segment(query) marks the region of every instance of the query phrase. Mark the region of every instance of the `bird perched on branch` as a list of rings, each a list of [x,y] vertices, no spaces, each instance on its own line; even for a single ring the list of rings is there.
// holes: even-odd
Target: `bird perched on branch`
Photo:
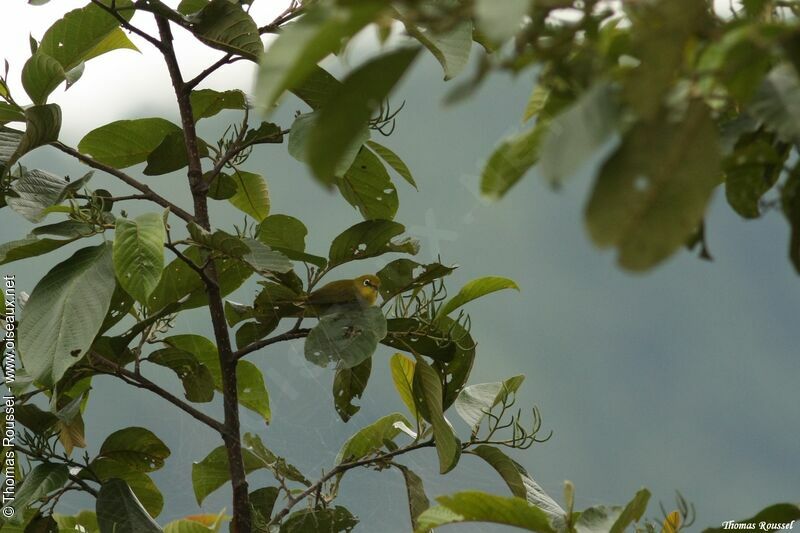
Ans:
[[[380,280],[377,276],[369,274],[360,276],[354,279],[349,279],[333,281],[310,293],[299,303],[312,314],[319,314],[336,305],[349,305],[356,304],[367,308],[374,305],[379,294]]]

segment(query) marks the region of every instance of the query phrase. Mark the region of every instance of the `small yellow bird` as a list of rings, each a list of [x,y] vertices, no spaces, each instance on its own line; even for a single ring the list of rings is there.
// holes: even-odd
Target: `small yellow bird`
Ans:
[[[349,279],[333,281],[310,293],[302,302],[305,308],[313,313],[320,313],[335,305],[358,304],[364,307],[369,307],[375,304],[379,294],[380,280],[377,276],[368,274],[360,276],[354,279]]]

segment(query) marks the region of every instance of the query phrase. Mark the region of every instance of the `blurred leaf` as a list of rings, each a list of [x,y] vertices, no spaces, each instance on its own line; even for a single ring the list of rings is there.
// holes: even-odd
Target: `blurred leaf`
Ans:
[[[74,516],[67,516],[54,513],[53,517],[56,521],[62,533],[99,533],[99,527],[97,523],[97,518],[95,512],[84,510]]]
[[[319,111],[299,115],[294,119],[289,136],[288,147],[289,154],[297,160],[306,163],[310,162],[309,151],[309,142],[317,124],[320,115]],[[319,178],[326,184],[332,184],[335,177],[343,176],[352,165],[363,145],[370,138],[370,130],[365,123],[358,133],[342,151],[339,155],[337,163],[330,174]]]
[[[6,129],[3,136],[0,140],[0,160],[7,169],[14,165],[22,156],[39,147],[48,144],[57,140],[61,129],[62,115],[60,107],[55,104],[29,106],[24,110],[26,125],[25,131],[20,138],[15,130]],[[7,158],[6,151],[16,138],[19,142]]]
[[[339,368],[354,368],[373,355],[380,340],[386,336],[386,319],[379,308],[355,306],[336,306],[321,316],[318,323],[310,332],[305,342],[304,352],[307,360],[319,366],[324,367],[333,362]]]
[[[270,201],[268,188],[265,180],[261,175],[237,170],[232,177],[237,186],[237,192],[227,200],[236,208],[252,217],[258,222],[263,221],[269,213],[270,207]]]
[[[321,109],[310,133],[306,150],[310,166],[317,179],[327,184],[331,184],[334,177],[339,177],[348,169],[342,165],[348,160],[352,161],[353,147],[359,141],[364,142],[364,129],[369,121],[389,95],[418,55],[418,48],[399,48],[369,60],[352,71],[343,81],[336,91],[330,95]]]
[[[545,533],[554,533],[555,531],[550,525],[547,515],[541,510],[531,505],[525,499],[514,497],[509,498],[476,491],[474,492],[461,492],[448,496],[441,496],[436,499],[440,505],[427,510],[419,517],[417,533],[445,525],[464,522],[485,522],[518,527],[530,531]]]
[[[528,171],[538,161],[541,142],[547,131],[547,122],[539,122],[533,127],[523,132],[512,135],[502,140],[499,146],[493,152],[482,170],[480,188],[482,194],[491,199],[496,200],[505,195]]]
[[[366,143],[369,148],[373,151],[387,164],[391,167],[405,180],[416,189],[419,189],[407,165],[403,162],[401,158],[388,148],[374,141],[367,141]]]
[[[604,164],[586,208],[586,220],[589,232],[595,244],[601,247],[618,247],[618,263],[625,269],[639,271],[649,269],[665,259],[682,246],[696,229],[702,219],[713,189],[719,183],[721,172],[716,129],[704,104],[693,102],[680,122],[673,123],[655,122],[640,122],[629,131],[616,153]]]
[[[196,16],[196,21],[191,29],[197,38],[209,46],[223,51],[240,55],[252,61],[257,61],[263,53],[263,47],[257,26],[250,15],[239,5],[231,3],[227,0],[211,0]]]
[[[333,92],[337,91],[341,84],[336,78],[327,71],[316,64],[301,83],[291,88],[291,92],[306,103],[314,110],[319,109]]]
[[[468,18],[458,23],[454,28],[444,32],[436,33],[427,28],[415,25],[409,22],[405,22],[405,26],[408,33],[426,47],[434,56],[443,68],[445,82],[457,76],[468,64],[472,44],[473,28],[472,23]]]
[[[609,533],[624,533],[632,523],[639,522],[646,512],[651,493],[646,489],[643,488],[638,491],[634,497],[625,507],[619,517],[612,526]]]
[[[783,141],[793,143],[800,142],[800,80],[797,73],[793,67],[787,64],[783,64],[776,67],[771,70],[748,106],[747,111],[757,119],[770,131],[776,132]]]
[[[795,165],[781,190],[781,204],[783,213],[789,224],[791,231],[788,255],[797,273],[800,273],[800,167]]]
[[[265,111],[270,110],[285,91],[301,85],[318,68],[317,64],[330,54],[338,51],[343,39],[349,38],[375,19],[385,6],[382,0],[365,0],[360,2],[337,7],[315,6],[296,22],[283,28],[277,39],[271,44],[261,60],[255,91],[255,105]]]
[[[555,185],[572,176],[582,169],[600,149],[606,145],[617,129],[620,114],[615,88],[608,84],[597,84],[591,88],[569,108],[550,120],[540,148],[540,157],[538,168],[546,180]]]
[[[247,104],[245,96],[243,92],[239,90],[230,90],[221,92],[210,89],[200,89],[191,91],[190,98],[194,119],[197,121],[204,118],[213,117],[223,110],[227,109],[232,110],[243,110],[247,108]]]
[[[333,391],[334,405],[337,412],[345,423],[355,414],[360,410],[361,406],[353,404],[353,400],[361,398],[367,385],[371,371],[372,365],[372,359],[368,358],[354,367],[350,368],[341,368],[337,369],[334,379],[333,386]]]
[[[395,240],[395,238],[405,232],[405,226],[389,220],[369,220],[352,226],[337,236],[332,242],[329,253],[330,268],[355,260],[359,260],[377,256],[392,252],[414,254],[418,252],[419,246],[416,240],[410,239]]]
[[[249,494],[249,500],[254,512],[254,523],[258,522],[255,515],[259,515],[262,521],[262,524],[266,524],[270,520],[274,506],[280,493],[279,487],[265,487],[257,489]]]
[[[420,413],[431,423],[439,462],[439,469],[441,474],[447,473],[457,465],[461,454],[461,444],[452,427],[444,416],[442,399],[443,395],[442,381],[437,371],[420,357],[416,355],[416,362],[413,383],[415,401]]]
[[[724,160],[726,198],[729,204],[737,213],[746,218],[757,218],[760,214],[759,202],[764,194],[774,186],[783,170],[783,165],[789,153],[788,147],[779,146],[775,147],[766,139],[760,137],[748,138],[742,140],[737,146],[733,153]]]
[[[143,118],[141,119],[115,121],[95,129],[86,134],[79,143],[78,148],[80,152],[114,168],[125,168],[146,161],[148,157],[164,140],[171,133],[182,134],[180,128],[172,122],[162,118]]]
[[[354,516],[346,509],[340,506],[336,506],[331,508],[317,509],[306,509],[292,513],[283,523],[280,528],[280,533],[301,533],[320,532],[331,533],[350,532],[358,523],[358,519]]]
[[[385,446],[385,442],[394,440],[402,431],[396,425],[401,424],[411,428],[408,421],[402,414],[394,413],[385,416],[360,430],[348,439],[339,451],[335,461],[336,465],[360,460],[377,452]]]
[[[463,420],[473,429],[477,428],[486,415],[497,405],[507,401],[508,397],[516,393],[525,378],[523,375],[516,375],[504,381],[471,385],[464,388],[459,394],[454,404],[456,410]]]
[[[337,179],[336,182],[340,192],[347,202],[359,210],[363,217],[368,220],[375,219],[393,219],[397,211],[399,203],[396,190],[385,168],[378,158],[371,151],[362,147],[352,164],[343,177]]]
[[[516,283],[508,278],[493,276],[488,276],[475,279],[464,285],[456,296],[448,300],[438,311],[435,319],[437,322],[460,307],[471,301],[501,290],[509,289],[520,290]]]
[[[500,43],[516,34],[522,27],[521,23],[528,14],[532,6],[532,0],[506,0],[502,2],[498,2],[491,0],[476,0],[474,9],[477,25],[481,32],[495,42]]]
[[[117,279],[126,292],[142,303],[146,303],[148,298],[158,285],[164,266],[164,243],[166,239],[166,232],[162,215],[158,213],[146,213],[134,219],[118,218],[116,223],[113,253],[114,266]]]
[[[672,511],[665,519],[660,533],[678,533],[680,529],[681,523],[681,516],[679,511]]]
[[[24,122],[25,120],[24,110],[17,105],[1,101],[0,102],[0,123],[11,122]]]
[[[48,272],[35,287],[25,307],[19,330],[19,349],[25,370],[38,380],[50,384],[57,382],[69,368],[79,361],[87,352],[104,321],[116,285],[112,261],[111,244],[102,244],[95,247],[83,248]]]
[[[580,513],[574,527],[577,533],[608,533],[621,516],[622,508],[618,506],[611,507],[607,506],[595,506],[586,509]]]
[[[395,353],[390,360],[390,367],[393,382],[400,398],[408,409],[414,419],[418,418],[416,406],[414,402],[413,383],[415,364],[413,360],[399,353]]]
[[[153,533],[163,531],[147,513],[128,485],[120,479],[112,479],[103,483],[97,497],[96,510],[99,527],[102,533]]]
[[[776,531],[786,529],[785,525],[796,520],[800,520],[800,505],[789,503],[779,503],[765,508],[752,517],[735,522],[738,524],[758,524],[765,523],[765,528],[760,529],[763,531]],[[703,533],[718,533],[728,529],[724,526],[717,528],[710,528],[703,530]],[[773,527],[766,527],[770,525]]]
[[[60,63],[55,59],[44,53],[38,52],[30,57],[25,64],[22,71],[22,83],[25,90],[28,95],[35,104],[40,105],[45,104],[49,95],[66,79],[66,74]]]

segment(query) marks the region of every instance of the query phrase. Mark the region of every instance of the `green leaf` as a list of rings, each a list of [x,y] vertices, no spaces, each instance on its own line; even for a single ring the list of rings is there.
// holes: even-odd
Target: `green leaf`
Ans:
[[[586,220],[589,232],[596,245],[603,247],[615,246],[618,250],[618,263],[627,270],[640,271],[653,267],[679,249],[697,229],[703,217],[714,187],[720,182],[721,172],[716,128],[704,103],[693,101],[680,122],[640,122],[629,131],[616,153],[605,163],[596,182],[586,209]]]
[[[215,200],[226,200],[230,198],[235,194],[237,189],[236,184],[231,176],[225,173],[221,172],[213,178],[209,186],[208,197]]]
[[[390,360],[390,366],[392,378],[395,388],[400,398],[411,414],[413,418],[417,419],[418,415],[415,403],[414,404],[413,381],[415,368],[415,364],[413,360],[404,356],[399,353],[395,353]]]
[[[263,522],[267,523],[271,517],[274,506],[280,493],[279,487],[263,487],[254,491],[249,494],[249,500],[254,512],[254,520],[258,514]]]
[[[247,108],[247,104],[244,93],[239,90],[230,90],[221,92],[210,89],[193,90],[190,95],[190,100],[195,121],[214,116],[223,110],[227,109],[232,110],[243,110]]]
[[[192,30],[199,40],[211,47],[241,56],[253,61],[257,61],[263,53],[263,45],[261,41],[257,25],[252,18],[240,5],[234,4],[226,0],[212,0],[196,15],[197,21],[193,26]]]
[[[408,33],[426,47],[434,56],[443,68],[445,82],[457,76],[468,64],[473,38],[473,25],[469,19],[465,19],[452,28],[444,32],[436,33],[427,28],[406,22],[405,26]]]
[[[363,217],[368,220],[375,219],[393,219],[396,213],[399,203],[395,186],[393,185],[385,168],[378,158],[366,148],[362,148],[353,163],[343,177],[335,180],[340,192],[347,202],[359,210]]]
[[[57,140],[60,132],[62,116],[60,107],[54,104],[32,106],[25,109],[26,130],[19,140],[19,143],[9,157],[5,157],[6,145],[17,137],[15,130],[5,130],[9,133],[1,139],[3,145],[0,151],[2,159],[5,163],[6,169],[10,167],[24,155],[37,148]]]
[[[72,10],[50,27],[45,33],[39,45],[38,52],[52,57],[60,63],[64,71],[68,71],[74,68],[84,61],[116,48],[130,48],[132,44],[120,41],[118,37],[109,39],[109,35],[119,30],[119,23],[117,19],[96,5],[90,4],[82,8]],[[116,0],[116,9],[131,6],[130,0]],[[130,18],[134,11],[122,9],[119,13],[126,18]]]
[[[452,340],[451,331],[446,327],[441,328],[435,327],[413,318],[392,318],[387,321],[388,334],[381,342],[385,345],[401,350],[427,356],[437,361],[446,362],[452,361],[458,350],[458,344]]]
[[[547,515],[541,510],[529,504],[526,500],[516,497],[509,498],[476,491],[472,492],[465,491],[448,496],[443,496],[436,498],[440,505],[427,510],[419,517],[417,533],[448,524],[468,522],[486,522],[517,527],[530,531],[544,533],[554,533],[554,529],[550,526]]]
[[[270,208],[270,201],[268,189],[266,182],[261,175],[253,173],[241,171],[236,171],[232,177],[237,186],[237,191],[228,201],[236,208],[254,218],[257,222],[261,222],[268,216]]]
[[[512,459],[499,449],[488,445],[480,445],[471,449],[469,453],[476,455],[485,461],[496,470],[506,483],[513,495],[517,497],[526,499],[529,503],[536,506],[546,514],[553,524],[563,522],[566,514],[564,510],[536,483],[523,467]]]
[[[363,308],[355,304],[355,306],[336,306],[321,317],[318,323],[310,332],[306,340],[304,350],[306,359],[316,365],[324,367],[333,362],[340,368],[354,368],[373,355],[379,342],[386,334],[386,320],[380,308],[374,307]]]
[[[274,249],[290,250],[300,252],[305,251],[305,238],[308,232],[304,224],[296,218],[287,215],[279,214],[274,214],[267,217],[263,220],[259,226],[257,236],[258,240]]]
[[[32,229],[31,236],[50,235],[73,239],[75,238],[93,236],[96,232],[95,228],[92,224],[76,220],[69,219],[59,222],[36,227]]]
[[[121,49],[127,49],[139,51],[135,45],[121,28],[117,27],[112,30],[96,45],[85,54],[77,65],[71,68],[65,68],[67,71],[67,88],[81,77],[86,61],[104,54],[111,51]],[[122,7],[125,2],[117,1],[117,6]],[[127,15],[123,9],[122,15],[127,18]],[[129,10],[128,13],[133,13]]]
[[[334,379],[333,386],[333,391],[334,405],[337,412],[345,423],[355,414],[360,410],[361,406],[353,404],[353,400],[361,398],[367,385],[372,366],[372,359],[368,358],[354,367],[350,368],[341,368],[337,369]]]
[[[181,0],[181,1],[177,8],[178,12],[184,15],[190,15],[196,13],[200,11],[208,5],[209,0]]]
[[[418,289],[453,272],[457,267],[450,267],[437,263],[424,265],[402,257],[389,263],[376,274],[381,280],[380,293],[385,301],[403,292]]]
[[[374,20],[385,7],[385,2],[378,0],[367,0],[343,6],[315,6],[296,22],[282,29],[278,37],[268,48],[261,61],[257,78],[255,94],[255,105],[265,111],[270,110],[285,91],[299,85],[317,69],[317,64],[324,58],[340,49],[342,41],[354,35]]]
[[[148,157],[162,142],[170,133],[180,133],[180,128],[170,121],[160,118],[145,118],[141,119],[115,121],[90,131],[79,143],[78,148],[80,152],[110,166],[122,169],[146,161]]]
[[[54,383],[87,352],[104,321],[116,285],[112,261],[111,244],[102,244],[95,247],[83,248],[48,272],[35,287],[24,309],[19,329],[19,346],[24,368],[33,377],[45,383]]]
[[[97,519],[101,533],[155,533],[163,531],[149,515],[126,482],[120,479],[110,479],[103,484],[97,497],[96,506]]]
[[[241,260],[258,272],[263,274],[280,273],[286,273],[292,269],[292,265],[288,258],[279,252],[272,250],[261,242],[251,238],[241,238],[227,233],[221,230],[215,230],[214,233],[210,233],[194,223],[190,223],[187,228],[194,242],[213,251],[219,252],[231,258]]]
[[[524,375],[518,375],[501,382],[477,384],[466,387],[460,392],[454,404],[457,412],[466,423],[473,429],[477,428],[483,419],[496,405],[506,401],[510,395],[515,394],[524,380]]]
[[[407,239],[396,240],[395,238],[405,232],[405,226],[389,220],[369,220],[350,227],[335,238],[332,243],[329,252],[330,268],[355,260],[360,260],[393,252],[415,254],[419,251],[419,243],[412,239]]]
[[[259,414],[268,423],[271,418],[269,397],[261,371],[252,362],[241,360],[237,364],[237,389],[240,404],[245,407]],[[195,335],[179,335],[166,338],[164,342],[170,346],[191,353],[203,365],[208,369],[213,377],[215,389],[222,392],[222,376],[217,348],[211,341],[203,337]]]
[[[292,270],[292,264],[286,256],[279,252],[271,249],[256,239],[248,238],[243,238],[242,242],[249,248],[249,252],[243,256],[243,260],[252,267],[255,271],[263,274],[286,273]]]
[[[638,522],[644,516],[651,494],[647,489],[643,488],[638,491],[634,497],[625,507],[619,517],[612,526],[609,533],[624,533],[632,522]]]
[[[292,125],[289,136],[288,149],[290,156],[301,162],[310,162],[309,142],[314,131],[320,115],[319,111],[311,113],[301,114],[296,117]],[[319,179],[329,185],[333,183],[335,177],[343,176],[351,166],[365,142],[369,140],[370,134],[369,127],[365,124],[339,155],[337,162],[331,173]]]
[[[477,25],[481,32],[495,42],[500,43],[515,35],[522,27],[522,22],[528,14],[532,6],[532,0],[507,0],[498,3],[492,0],[477,0],[475,4],[475,16]]]
[[[781,503],[767,507],[759,512],[753,517],[735,522],[738,524],[765,524],[765,529],[760,529],[763,531],[772,531],[785,530],[785,525],[796,520],[800,520],[800,506],[792,503]],[[719,533],[728,530],[725,526],[717,528],[710,528],[703,530],[703,533]],[[770,525],[773,527],[766,527]]]
[[[151,472],[163,468],[165,459],[171,454],[169,448],[153,433],[149,430],[141,427],[129,427],[113,433],[106,438],[100,448],[97,458],[110,459],[125,465],[139,472]]]
[[[6,170],[12,166],[16,160],[16,151],[24,136],[24,133],[0,125],[0,176],[6,175]],[[3,199],[0,205],[4,205],[5,200]]]
[[[405,483],[411,521],[412,529],[416,531],[419,526],[418,519],[423,512],[430,507],[430,503],[425,492],[422,479],[410,469],[402,465],[396,464],[395,466],[399,469],[403,475]]]
[[[493,276],[488,276],[473,280],[464,285],[459,292],[452,298],[447,301],[438,311],[435,319],[437,322],[460,307],[471,301],[501,290],[509,289],[520,290],[516,283],[508,278]]]
[[[207,367],[198,361],[194,355],[186,351],[170,347],[155,351],[146,358],[153,363],[173,370],[181,381],[184,389],[186,399],[193,402],[203,403],[212,401],[214,395],[215,385],[213,376]]]
[[[164,526],[164,533],[213,533],[214,530],[199,522],[194,520],[184,519],[178,519],[180,520],[175,520]]]
[[[756,218],[760,216],[761,212],[759,203],[764,194],[774,186],[783,171],[784,164],[790,150],[786,148],[781,148],[781,154],[772,144],[768,138],[746,136],[739,142],[731,155],[724,160],[725,180],[725,192],[728,203],[738,214],[746,218]]]
[[[550,90],[545,86],[537,83],[533,88],[530,95],[523,114],[522,123],[526,122],[535,116],[539,115],[546,107],[551,94]]]
[[[388,148],[374,141],[367,141],[366,144],[373,151],[387,164],[392,168],[406,181],[416,189],[419,189],[410,170],[400,157]]]
[[[554,118],[550,119],[547,131],[541,143],[538,167],[544,178],[553,185],[558,185],[581,170],[601,148],[605,146],[617,129],[620,111],[616,95],[616,88],[608,84],[600,83],[592,87],[571,106]]]
[[[783,141],[793,143],[800,142],[800,89],[800,80],[796,71],[791,65],[783,64],[771,70],[765,79],[747,108],[747,112],[760,121],[765,128],[778,134]]]
[[[12,183],[11,190],[15,196],[8,196],[6,201],[13,210],[32,222],[38,222],[47,215],[48,209],[60,203],[68,196],[82,187],[92,176],[91,172],[83,177],[74,181],[54,175],[42,170],[35,169],[29,171],[25,171],[23,175]]]
[[[245,447],[243,451],[250,453],[257,459],[278,478],[282,478],[301,483],[307,487],[311,485],[310,481],[293,465],[287,463],[284,458],[276,456],[275,454],[266,448],[259,437],[250,433],[245,433],[243,437],[243,442]]]
[[[146,213],[134,219],[118,218],[116,222],[115,237],[113,248],[114,267],[117,279],[122,287],[139,302],[146,303],[148,298],[158,285],[164,266],[164,243],[166,239],[166,232],[162,215],[155,213]]]
[[[53,516],[62,532],[63,533],[99,533],[99,529],[95,512],[84,510],[74,516],[67,516],[54,513]]]
[[[416,361],[413,383],[413,390],[416,404],[421,414],[431,423],[439,462],[440,473],[445,474],[454,468],[458,463],[461,453],[461,444],[452,427],[444,416],[442,399],[443,395],[442,381],[437,371],[418,355]]]
[[[341,176],[343,161],[352,160],[353,146],[364,138],[363,132],[370,119],[387,98],[413,62],[419,52],[418,48],[400,48],[371,59],[351,72],[343,81],[338,90],[331,94],[319,113],[308,139],[307,154],[311,168],[317,178],[324,183],[330,184],[334,177]]]
[[[227,451],[224,445],[216,448],[202,460],[192,464],[192,483],[194,492],[198,505],[202,505],[205,498],[230,480],[230,472]],[[266,468],[265,463],[249,450],[243,448],[242,453],[245,473],[249,474],[258,469]]]
[[[523,132],[506,137],[494,151],[485,165],[481,175],[480,189],[482,194],[493,200],[503,197],[528,171],[538,160],[541,141],[547,131],[547,123],[539,122],[533,127]]]
[[[610,506],[595,506],[586,509],[581,512],[574,526],[577,533],[605,533],[609,531],[621,516],[622,508],[618,506],[608,507]]]
[[[66,78],[66,74],[60,63],[55,59],[39,51],[31,56],[25,64],[22,71],[22,83],[25,90],[28,95],[35,104],[40,105],[45,104],[48,97]]]
[[[145,175],[154,176],[166,174],[181,169],[188,165],[188,160],[186,152],[184,135],[182,131],[172,131],[166,135],[163,139],[147,156],[147,165],[143,172]],[[202,139],[198,139],[198,153],[200,157],[208,157],[208,148],[206,143]]]
[[[25,120],[24,110],[15,104],[8,103],[0,100],[0,123],[11,122],[24,122]]]
[[[54,239],[40,239],[33,237],[27,237],[20,240],[7,242],[0,245],[0,265],[45,254],[75,241],[77,239],[66,239],[62,240]]]
[[[789,248],[788,252],[789,258],[797,272],[800,273],[800,167],[795,165],[781,189],[781,206],[783,214],[789,224],[791,231],[789,242]]]
[[[331,533],[350,532],[358,524],[359,520],[346,509],[340,506],[336,506],[331,508],[315,509],[306,509],[292,513],[283,523],[280,528],[280,533],[299,533],[320,532]]]
[[[65,464],[41,463],[34,467],[25,477],[21,485],[17,489],[12,506],[16,510],[17,518],[21,520],[23,511],[39,499],[60,488],[68,481],[68,468]]]
[[[394,413],[385,416],[360,430],[347,440],[338,453],[335,461],[335,465],[360,460],[382,449],[387,441],[392,441],[402,432],[397,426],[401,424],[411,427],[407,419],[402,414]]]
[[[341,84],[336,78],[327,71],[316,64],[310,72],[300,84],[290,88],[292,93],[309,105],[314,110],[321,108],[331,94],[336,91]]]

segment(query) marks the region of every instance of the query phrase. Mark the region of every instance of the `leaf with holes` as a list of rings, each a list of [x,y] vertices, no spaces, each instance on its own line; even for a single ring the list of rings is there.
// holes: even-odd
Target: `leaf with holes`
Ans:
[[[332,362],[344,368],[353,368],[372,356],[379,342],[386,334],[386,320],[380,308],[374,307],[364,308],[357,306],[336,306],[321,317],[318,323],[311,331],[306,339],[304,351],[307,360],[323,368]]]
[[[169,448],[154,434],[150,430],[140,427],[129,427],[112,433],[104,441],[96,457],[110,459],[126,465],[139,472],[151,472],[162,468],[166,459],[170,454]]]
[[[363,394],[370,376],[372,365],[372,359],[368,358],[361,363],[351,368],[343,368],[337,369],[334,379],[333,390],[334,406],[337,412],[345,423],[362,408],[352,402],[361,398]]]
[[[405,231],[405,227],[401,224],[388,220],[369,220],[350,227],[335,238],[332,243],[329,252],[330,268],[355,260],[360,260],[393,252],[415,254],[419,251],[419,243],[412,239],[395,239]]]
[[[382,163],[370,150],[362,147],[352,164],[343,177],[337,179],[336,184],[340,192],[347,202],[357,209],[365,219],[393,219],[397,211],[399,203],[396,189]]]

